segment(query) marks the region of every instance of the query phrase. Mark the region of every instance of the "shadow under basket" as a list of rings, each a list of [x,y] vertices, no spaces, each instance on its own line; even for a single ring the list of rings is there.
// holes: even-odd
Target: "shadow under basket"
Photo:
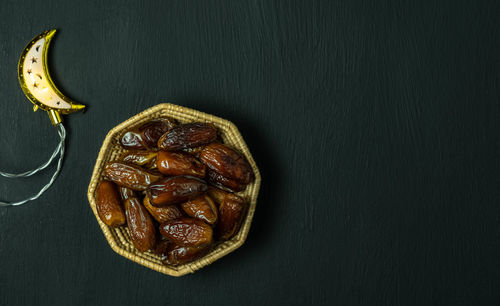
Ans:
[[[254,160],[246,144],[236,126],[232,122],[195,110],[166,103],[157,105],[138,114],[115,127],[107,134],[99,153],[93,172],[88,190],[88,197],[91,208],[104,235],[112,249],[119,254],[139,264],[159,272],[173,276],[181,276],[195,271],[221,258],[241,246],[247,237],[255,210],[259,190],[261,182],[261,176]],[[237,194],[245,199],[249,205],[247,213],[237,234],[231,239],[216,245],[210,253],[190,263],[178,266],[169,266],[162,264],[159,256],[150,251],[140,252],[134,247],[130,239],[128,228],[124,226],[116,228],[110,227],[103,223],[98,216],[96,208],[96,198],[95,194],[97,185],[104,179],[104,169],[107,162],[117,160],[125,150],[121,146],[119,140],[129,130],[139,126],[148,121],[164,117],[175,118],[179,123],[198,122],[209,122],[215,125],[224,143],[235,148],[247,158],[255,174],[255,180],[243,191]]]

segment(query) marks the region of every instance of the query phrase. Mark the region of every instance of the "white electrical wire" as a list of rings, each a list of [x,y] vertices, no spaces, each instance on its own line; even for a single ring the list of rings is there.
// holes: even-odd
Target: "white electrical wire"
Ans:
[[[65,145],[66,131],[62,123],[60,123],[55,127],[58,129],[58,133],[60,137],[60,141],[58,145],[49,160],[37,168],[32,170],[17,174],[8,173],[0,171],[0,175],[9,178],[18,178],[27,177],[31,176],[48,167],[53,161],[58,154],[60,154],[56,169],[49,182],[36,194],[26,199],[14,202],[4,202],[0,201],[0,206],[18,206],[37,199],[53,184],[57,177],[61,169],[65,149]]]

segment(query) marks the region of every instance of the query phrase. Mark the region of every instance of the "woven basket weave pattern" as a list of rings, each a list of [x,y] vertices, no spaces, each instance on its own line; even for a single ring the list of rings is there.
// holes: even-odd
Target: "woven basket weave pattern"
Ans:
[[[117,126],[110,131],[105,139],[96,162],[88,190],[88,199],[95,216],[111,248],[119,254],[135,262],[159,272],[173,276],[181,276],[195,271],[211,263],[233,251],[243,244],[247,236],[254,213],[261,181],[261,176],[253,158],[250,153],[247,146],[235,125],[229,121],[191,109],[171,104],[160,104],[138,114]],[[166,266],[162,264],[159,257],[151,252],[140,252],[136,250],[131,241],[127,227],[110,228],[99,219],[96,208],[95,193],[98,183],[104,179],[104,167],[107,162],[117,160],[125,150],[121,147],[119,140],[129,130],[153,119],[167,117],[177,119],[180,123],[195,122],[210,122],[216,126],[224,143],[235,148],[246,156],[255,174],[255,181],[247,186],[246,190],[237,194],[249,202],[249,209],[239,231],[232,239],[217,245],[212,252],[193,262],[175,267]]]

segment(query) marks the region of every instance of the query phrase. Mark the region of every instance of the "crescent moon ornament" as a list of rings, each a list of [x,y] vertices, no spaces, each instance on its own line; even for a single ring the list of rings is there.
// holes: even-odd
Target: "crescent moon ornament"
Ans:
[[[18,66],[18,75],[20,84],[23,91],[28,98],[34,105],[34,111],[41,109],[48,113],[53,124],[56,125],[61,122],[60,114],[69,114],[85,108],[85,106],[74,102],[62,94],[55,85],[49,73],[47,56],[50,43],[57,30],[48,30],[33,38],[26,46],[21,55]]]
[[[74,102],[65,96],[58,90],[49,74],[47,59],[48,48],[56,30],[50,30],[42,33],[31,40],[24,49],[21,55],[18,65],[18,76],[21,87],[26,96],[34,105],[33,110],[37,111],[39,108],[47,112],[53,125],[57,128],[60,139],[59,143],[49,159],[43,164],[35,169],[18,174],[14,174],[0,171],[0,175],[9,178],[29,177],[45,169],[59,156],[57,167],[50,180],[38,193],[25,199],[12,202],[4,202],[0,201],[0,206],[18,206],[37,199],[54,183],[61,169],[65,148],[66,131],[62,122],[61,114],[69,114],[84,109],[86,106]]]

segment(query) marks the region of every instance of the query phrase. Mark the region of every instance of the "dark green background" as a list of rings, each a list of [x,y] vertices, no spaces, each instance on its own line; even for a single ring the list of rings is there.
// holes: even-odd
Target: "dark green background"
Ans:
[[[21,50],[32,37],[46,29],[59,28],[50,52],[50,69],[63,93],[88,106],[88,112],[65,117],[69,138],[64,170],[54,186],[37,202],[14,209],[0,209],[0,305],[265,305],[498,305],[500,301],[499,83],[500,79],[500,5],[495,1],[414,1],[214,1],[2,1],[0,7],[0,170],[16,171],[35,167],[48,157],[58,139],[44,112],[34,113],[18,85],[16,67]],[[137,113],[160,102],[171,102],[229,119],[239,127],[262,172],[263,182],[254,221],[246,243],[240,249],[194,274],[179,278],[168,277],[143,267],[115,254],[104,239],[87,201],[86,192],[97,153],[108,130]],[[30,180],[0,180],[0,199],[13,201],[36,191],[48,178],[48,173]]]

